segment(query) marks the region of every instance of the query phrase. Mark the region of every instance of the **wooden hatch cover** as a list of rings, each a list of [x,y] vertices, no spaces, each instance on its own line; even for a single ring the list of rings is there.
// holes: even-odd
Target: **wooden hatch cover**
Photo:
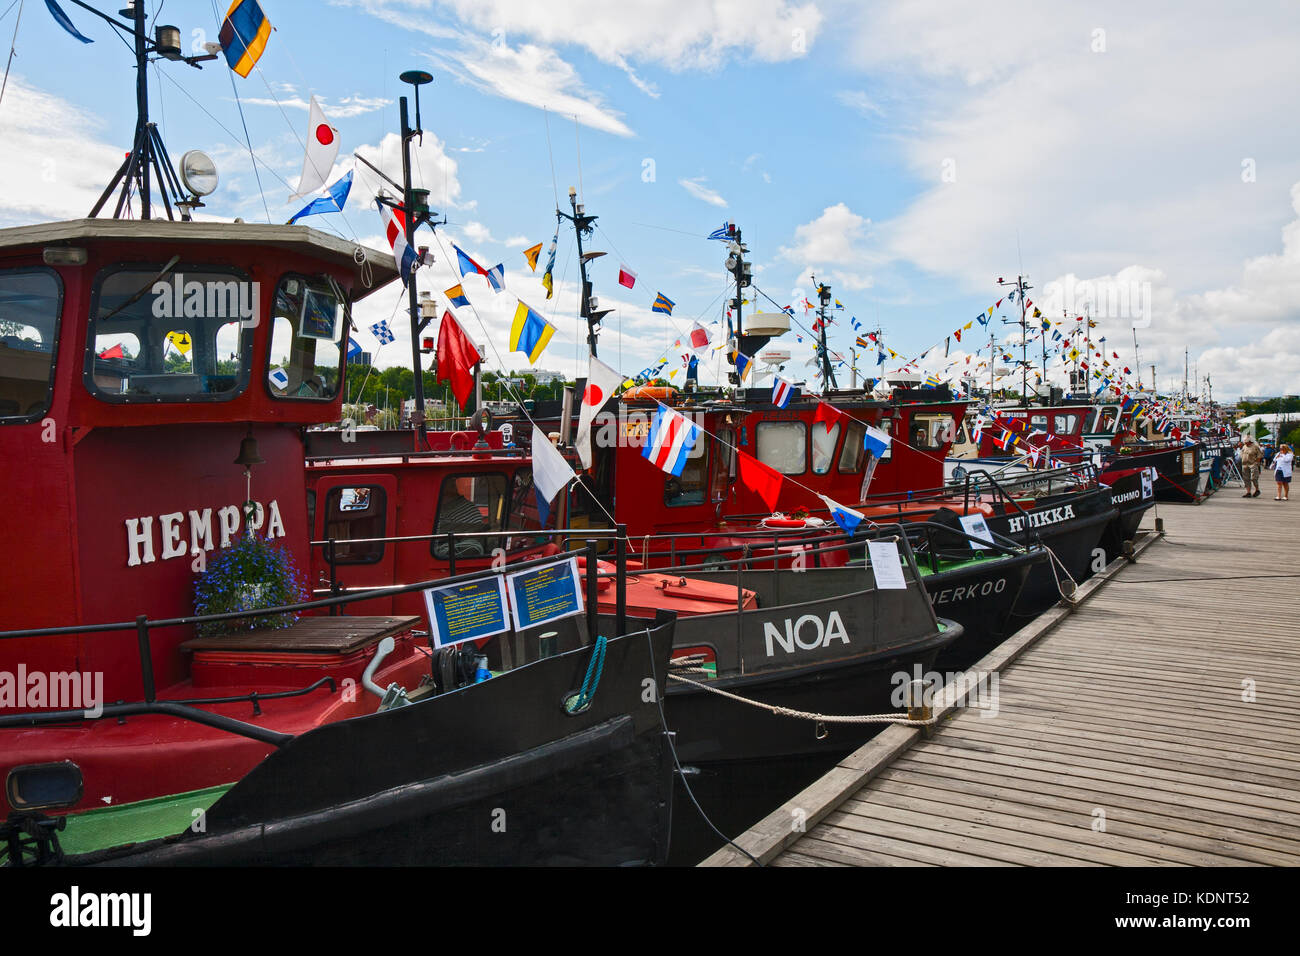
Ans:
[[[303,617],[288,628],[253,630],[235,634],[207,637],[197,637],[183,643],[180,648],[185,651],[301,652],[307,653],[348,654],[377,643],[385,637],[398,635],[421,625],[422,619],[415,616],[338,616],[334,617]]]

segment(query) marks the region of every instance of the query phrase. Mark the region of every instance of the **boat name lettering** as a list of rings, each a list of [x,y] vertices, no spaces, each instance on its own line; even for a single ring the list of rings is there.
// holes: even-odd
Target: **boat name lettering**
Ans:
[[[986,581],[975,584],[946,589],[933,597],[933,604],[952,603],[976,597],[1002,593],[1005,589],[1007,581],[1004,577],[994,581]]]
[[[1053,509],[1010,517],[1009,530],[1013,534],[1024,530],[1026,517],[1031,528],[1038,528],[1076,517],[1072,505],[1065,505]]]
[[[214,523],[214,509],[181,511],[157,516],[145,516],[126,519],[124,523],[126,532],[127,566],[131,567],[198,554],[202,551],[214,551],[214,532],[220,549],[226,549],[237,539],[241,524],[248,530],[259,531],[265,526],[267,540],[286,535],[278,501],[273,500],[264,508],[260,502],[253,502],[246,516],[241,506],[232,504],[216,510]],[[161,546],[155,550],[156,538]]]
[[[1111,505],[1118,505],[1142,498],[1142,493],[1141,488],[1127,492],[1111,496]]]
[[[767,657],[774,657],[777,644],[788,654],[795,652],[796,648],[807,651],[827,647],[832,640],[839,640],[847,646],[850,642],[838,611],[831,611],[825,622],[816,614],[804,614],[796,619],[786,618],[784,622],[784,636],[776,625],[770,622],[763,623]]]

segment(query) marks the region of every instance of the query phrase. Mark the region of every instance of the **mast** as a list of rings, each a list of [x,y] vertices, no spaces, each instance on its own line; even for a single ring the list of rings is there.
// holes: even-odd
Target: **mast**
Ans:
[[[614,310],[610,309],[599,310],[592,308],[592,285],[588,277],[587,266],[588,261],[604,254],[603,252],[583,252],[583,237],[591,235],[597,216],[585,214],[585,204],[578,202],[576,189],[570,185],[568,192],[572,213],[565,213],[557,207],[557,222],[561,219],[568,219],[573,225],[577,242],[581,286],[580,299],[580,316],[587,321],[587,340],[591,356],[597,356],[597,339],[600,319]]]
[[[1022,332],[1022,356],[1021,360],[1022,372],[1022,406],[1027,409],[1029,405],[1027,390],[1027,372],[1028,368],[1027,351],[1027,325],[1026,292],[1033,287],[1025,281],[1026,277],[1022,275],[1018,275],[1014,283],[1005,282],[1002,278],[997,279],[1000,286],[1014,285],[1018,294],[1021,310],[1020,324]]]
[[[822,362],[823,389],[837,387],[829,356],[827,341],[827,308],[831,300],[831,293],[830,286],[825,284],[817,284],[817,290],[819,301],[818,313],[820,329],[819,334],[819,344]],[[813,283],[818,282],[813,275]]]

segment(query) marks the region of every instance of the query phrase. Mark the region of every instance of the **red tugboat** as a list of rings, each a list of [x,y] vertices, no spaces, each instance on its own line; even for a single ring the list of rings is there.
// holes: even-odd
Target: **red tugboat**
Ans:
[[[139,220],[80,220],[0,230],[0,450],[9,498],[0,533],[11,548],[24,542],[24,561],[11,562],[0,606],[0,815],[0,858],[11,865],[114,862],[158,864],[339,863],[500,864],[655,863],[666,858],[672,779],[667,736],[648,679],[664,690],[672,620],[656,621],[636,634],[596,640],[575,616],[553,622],[553,655],[531,663],[507,659],[513,629],[486,643],[492,678],[465,673],[462,648],[431,647],[423,617],[392,613],[333,617],[349,596],[257,612],[303,616],[289,627],[209,633],[248,611],[195,617],[196,583],[211,583],[210,569],[250,542],[306,567],[310,560],[304,433],[309,425],[339,420],[351,304],[398,277],[391,256],[304,227],[163,221],[151,217],[151,171],[168,208],[192,206],[215,185],[215,170],[201,154],[187,154],[180,174],[192,196],[172,191],[169,161],[142,108],[136,150],[120,170],[121,210],[140,198]],[[227,579],[240,607],[258,608],[258,588],[294,584],[291,577]],[[147,77],[143,4],[135,4],[139,83]],[[440,583],[478,585],[474,575]]]

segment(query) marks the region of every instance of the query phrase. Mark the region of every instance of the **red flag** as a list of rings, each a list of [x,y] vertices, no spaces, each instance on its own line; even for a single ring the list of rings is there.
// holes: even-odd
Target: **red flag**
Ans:
[[[756,493],[769,509],[775,510],[783,478],[781,474],[757,459],[738,449],[738,475],[742,484],[748,489]]]
[[[121,344],[117,344],[99,353],[99,358],[108,359],[112,358],[123,359],[127,358]]]
[[[637,277],[636,273],[624,264],[621,264],[618,279],[619,284],[628,288],[633,288]]]
[[[813,423],[822,422],[826,422],[826,430],[829,432],[839,420],[846,415],[837,408],[825,402],[819,402],[813,418]]]
[[[956,339],[960,344],[961,338],[961,329],[958,329],[953,334]]]
[[[471,343],[456,320],[449,311],[445,311],[440,327],[436,351],[437,373],[436,381],[448,381],[459,405],[464,406],[473,390],[474,382],[473,367],[482,360],[479,352]]]

